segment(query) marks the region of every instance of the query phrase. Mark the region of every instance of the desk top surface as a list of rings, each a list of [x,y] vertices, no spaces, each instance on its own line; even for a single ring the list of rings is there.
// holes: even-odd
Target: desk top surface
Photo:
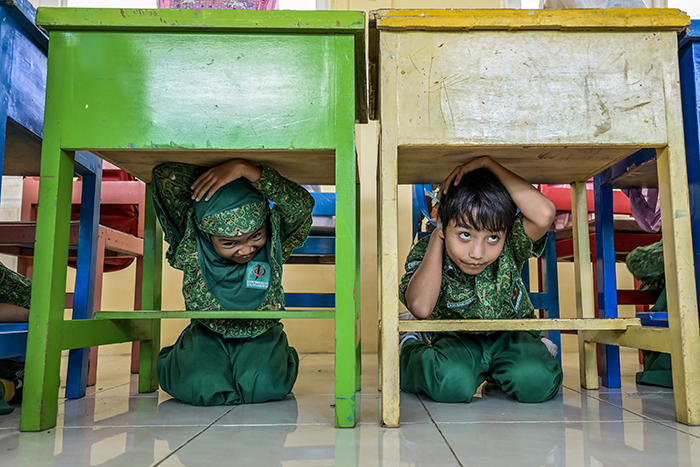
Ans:
[[[610,31],[655,30],[669,30],[682,31],[690,22],[690,17],[681,11],[674,9],[660,9],[606,9],[537,10],[493,9],[471,10],[440,10],[436,9],[414,10],[374,10],[369,13],[370,28],[382,30],[505,30],[511,31],[524,30]]]
[[[48,38],[35,24],[36,10],[29,0],[13,0],[12,2],[5,0],[0,3],[0,7],[6,12],[18,23],[20,27],[27,31],[28,35],[34,39],[45,52],[48,48]]]
[[[700,20],[693,20],[685,31],[684,31],[679,40],[679,47],[682,47],[688,43],[696,43],[700,42]]]
[[[299,11],[285,10],[273,11],[206,9],[201,10],[181,9],[125,9],[103,8],[42,8],[38,9],[36,22],[38,26],[47,30],[135,30],[212,32],[249,32],[302,33],[353,34],[364,38],[364,12],[354,11]]]

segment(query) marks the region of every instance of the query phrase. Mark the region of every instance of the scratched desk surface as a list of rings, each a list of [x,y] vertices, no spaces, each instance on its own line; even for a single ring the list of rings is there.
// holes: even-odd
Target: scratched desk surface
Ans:
[[[651,10],[646,11],[622,10],[539,11],[513,10],[377,10],[370,15],[370,110],[377,117],[380,90],[389,86],[396,89],[396,113],[382,115],[382,122],[397,127],[398,177],[399,184],[438,182],[458,164],[485,153],[534,183],[566,183],[587,179],[644,147],[662,147],[667,139],[666,103],[662,83],[674,61],[676,35],[688,22],[688,17],[677,10]]]
[[[354,97],[355,121],[367,120],[364,51],[364,16],[362,12],[267,12],[236,10],[138,10],[43,8],[38,11],[38,25],[51,31],[51,41],[66,50],[65,81],[72,89],[62,97],[64,121],[73,121],[69,129],[62,130],[61,143],[63,150],[88,149],[148,183],[151,168],[161,162],[174,161],[210,166],[237,156],[271,164],[284,175],[300,183],[333,184],[335,180],[335,132],[342,96]],[[335,78],[346,69],[351,79]],[[350,94],[339,90],[350,85]]]

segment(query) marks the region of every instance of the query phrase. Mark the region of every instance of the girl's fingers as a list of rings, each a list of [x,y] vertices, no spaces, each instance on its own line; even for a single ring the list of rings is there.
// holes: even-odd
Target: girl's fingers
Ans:
[[[209,201],[214,194],[224,185],[224,183],[218,182],[211,186],[206,194],[206,196],[205,201]],[[204,192],[203,195],[205,194]]]
[[[207,193],[216,182],[216,179],[210,178],[205,181],[194,191],[193,196],[196,201],[198,201],[207,194]],[[211,192],[207,197],[207,201],[210,196],[211,196]]]
[[[202,185],[208,181],[211,176],[211,175],[210,171],[207,171],[196,179],[192,185],[191,190],[195,191],[199,190]]]

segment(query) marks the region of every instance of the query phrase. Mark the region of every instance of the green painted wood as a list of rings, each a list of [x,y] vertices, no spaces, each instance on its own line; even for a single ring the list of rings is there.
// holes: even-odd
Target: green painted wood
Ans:
[[[145,29],[153,32],[174,31],[238,32],[247,30],[260,31],[268,34],[282,31],[300,33],[323,33],[335,35],[342,33],[349,33],[363,38],[365,33],[365,14],[360,11],[298,11],[286,10],[274,11],[238,10],[142,9],[65,8],[42,8],[37,11],[36,24],[47,31],[62,30],[76,31],[85,30],[111,30],[124,31]]]
[[[38,211],[34,272],[27,341],[26,363],[20,427],[22,431],[39,431],[55,426],[58,407],[59,374],[62,345],[61,341],[65,296],[72,183],[74,161],[73,154],[60,150],[57,144],[42,147],[41,176],[43,181],[39,192],[39,205],[44,208]],[[44,134],[44,141],[56,140],[56,131],[46,130]],[[47,118],[51,118],[51,114],[47,112]]]
[[[360,184],[356,184],[356,197],[355,208],[356,228],[355,275],[355,285],[356,289],[355,298],[355,335],[356,347],[355,370],[355,379],[356,385],[354,390],[359,391],[361,388],[362,359],[361,332],[361,261],[360,234],[361,226],[360,222],[361,218],[361,188]]]
[[[144,217],[144,247],[142,289],[142,310],[160,310],[162,302],[162,274],[163,252],[163,232],[156,218],[154,206],[152,200],[152,184],[146,184],[146,199]],[[161,325],[159,319],[151,319],[146,323],[150,330],[150,339],[144,339],[140,341],[139,350],[139,392],[151,392],[158,389],[157,362],[157,357],[160,350],[160,343]]]
[[[200,154],[217,152],[222,160],[237,151],[253,149],[291,159],[301,151],[327,158],[336,173],[337,196],[336,310],[325,310],[308,316],[336,319],[336,427],[353,427],[356,421],[355,391],[359,383],[356,372],[359,344],[357,337],[358,295],[356,196],[356,167],[353,126],[358,115],[366,114],[366,101],[363,28],[344,21],[345,12],[327,12],[311,18],[309,25],[290,25],[287,12],[261,12],[266,22],[253,26],[231,20],[239,13],[220,9],[204,22],[193,12],[175,13],[198,19],[193,23],[148,26],[128,10],[40,10],[40,23],[50,31],[49,83],[42,174],[42,190],[49,189],[39,207],[39,218],[45,226],[42,250],[38,242],[36,260],[48,273],[37,284],[51,292],[31,306],[39,310],[32,322],[44,332],[35,333],[32,365],[38,367],[28,378],[27,413],[23,413],[22,430],[36,431],[56,425],[59,351],[63,343],[74,346],[134,338],[141,341],[139,392],[157,389],[156,359],[160,344],[160,319],[174,313],[183,318],[184,312],[161,312],[162,234],[153,216],[151,204],[147,202],[142,312],[100,313],[99,323],[63,325],[62,295],[65,287],[65,261],[63,245],[67,245],[67,213],[70,206],[68,168],[72,150],[95,149],[119,166],[136,153],[136,161],[147,174],[154,165],[152,154],[170,151],[190,154],[194,164]],[[63,337],[62,331],[86,329],[95,335],[84,338]],[[314,20],[334,17],[338,18],[322,27]],[[277,315],[303,317],[306,310]],[[253,312],[255,317],[262,317],[264,312]]]
[[[354,133],[341,130],[352,125],[352,97],[353,83],[349,80],[339,82],[338,99],[335,116],[336,130],[339,139],[336,151],[336,322],[335,381],[336,427],[354,427],[356,419],[355,391],[356,387],[355,361],[356,327],[356,249],[357,245],[356,208],[356,174],[357,170]],[[334,65],[339,76],[352,76],[352,58],[347,56],[337,56]],[[338,40],[348,41],[349,38],[339,37]]]
[[[323,35],[283,35],[157,34],[86,32],[78,34],[59,32],[51,35],[51,46],[65,48],[67,53],[66,78],[73,86],[63,105],[62,144],[64,148],[159,149],[285,149],[289,148],[330,149],[335,148],[334,119],[337,102],[327,83],[333,58],[338,55],[337,40],[343,37]],[[297,89],[293,94],[284,90]]]
[[[130,342],[136,339],[149,339],[152,335],[152,330],[149,322],[144,320],[128,320],[124,319],[117,321],[86,319],[84,320],[73,320],[64,322],[62,328],[62,348],[63,350],[126,342]]]
[[[136,320],[153,319],[219,319],[223,318],[236,319],[252,319],[256,318],[265,319],[331,319],[335,318],[335,311],[312,311],[314,310],[286,311],[160,311],[154,310],[140,311],[101,311],[95,313],[95,319],[132,319]]]
[[[22,431],[39,431],[55,426],[58,407],[59,374],[62,342],[61,337],[65,299],[73,173],[74,169],[74,154],[60,149],[60,128],[56,125],[44,125],[40,173],[42,181],[40,189],[32,289],[32,299],[29,318],[24,386],[20,427]],[[64,84],[60,60],[48,63],[47,78],[47,96],[51,96],[53,106],[46,105],[44,121],[58,122],[60,118],[61,97]]]
[[[218,46],[209,44],[223,37],[238,38],[248,33],[264,38],[260,48],[245,49],[234,46],[233,50],[253,50],[257,53],[269,50],[276,54],[277,46],[291,40],[290,35],[298,38],[309,37],[346,35],[354,38],[353,44],[355,67],[350,73],[355,75],[355,119],[362,124],[368,121],[365,48],[365,12],[345,11],[310,11],[196,10],[175,10],[169,9],[147,10],[81,8],[41,8],[37,11],[37,25],[51,32],[52,43],[60,31],[71,31],[69,35],[72,40],[85,36],[72,34],[76,31],[118,31],[122,34],[132,31],[142,32],[136,36],[141,39],[145,37],[164,40],[170,44],[163,49],[157,47],[151,50],[152,44],[131,43],[123,52],[129,56],[140,50],[152,57],[162,57],[156,64],[167,63],[185,43],[196,49],[198,56],[190,57],[195,65],[203,61],[209,65],[222,65],[221,58],[214,55]],[[307,64],[295,62],[298,55],[291,47],[291,53],[279,55],[276,59],[282,65],[292,62],[291,68],[303,69]],[[110,69],[120,64],[119,59],[105,51],[94,58],[110,63]],[[279,78],[276,74],[250,74],[247,80],[258,81],[258,85],[275,84],[257,77],[264,76]],[[153,31],[179,33],[188,32],[186,39],[179,39],[170,35],[154,35],[142,34]],[[261,60],[257,63],[262,67],[274,65],[275,61],[268,62]],[[237,54],[231,54],[231,61],[245,60]],[[154,144],[167,144],[172,140],[167,139],[163,141],[153,140]],[[297,89],[314,88],[310,83]],[[170,94],[164,102],[170,102],[174,96]],[[214,113],[213,109],[199,109],[199,113],[206,110]],[[227,82],[225,78],[217,84],[221,85]],[[154,62],[144,61],[145,66]],[[276,47],[268,47],[272,41]],[[234,71],[238,68],[234,67],[227,71]],[[179,60],[179,65],[187,63]]]

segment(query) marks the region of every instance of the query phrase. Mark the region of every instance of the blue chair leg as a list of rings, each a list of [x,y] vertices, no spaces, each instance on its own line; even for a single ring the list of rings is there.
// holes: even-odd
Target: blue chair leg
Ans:
[[[98,237],[102,173],[101,160],[99,166],[91,173],[84,174],[83,179],[76,280],[75,287],[73,313],[73,319],[91,319],[94,306],[94,297],[96,274],[97,241]],[[82,398],[86,393],[88,369],[89,348],[70,349],[66,381],[66,398]]]
[[[543,292],[547,294],[548,299],[547,301],[548,305],[545,316],[546,318],[555,319],[560,318],[560,313],[558,289],[558,273],[556,249],[556,235],[554,231],[549,231],[547,243],[545,249],[544,259],[541,263],[541,269]],[[548,331],[548,338],[560,349],[557,355],[557,359],[561,365],[562,356],[561,347],[561,331]]]
[[[594,181],[596,247],[597,294],[598,309],[596,314],[600,318],[618,318],[617,303],[617,291],[615,263],[615,250],[613,212],[613,191],[611,185],[603,184],[600,176],[595,176]],[[616,388],[621,387],[620,372],[620,358],[619,347],[611,345],[599,345],[602,383],[605,387]]]
[[[700,116],[699,112],[700,100],[700,41],[692,40],[681,47],[679,54],[680,78],[683,119],[689,190],[689,199],[691,215],[691,223],[697,293],[700,298],[700,161]],[[697,30],[700,25],[700,21],[693,20],[690,28]]]

